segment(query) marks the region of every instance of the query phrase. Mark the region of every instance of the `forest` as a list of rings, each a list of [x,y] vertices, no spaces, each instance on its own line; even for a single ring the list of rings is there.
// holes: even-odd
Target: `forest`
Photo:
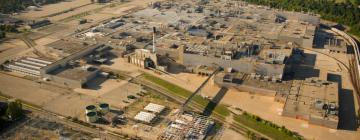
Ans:
[[[244,0],[244,1],[255,4],[262,5],[270,6],[272,8],[282,9],[290,11],[305,12],[312,12],[321,15],[321,18],[327,20],[335,22],[349,26],[350,28],[349,32],[359,37],[360,37],[360,7],[359,9],[360,0],[345,0],[341,2],[333,0]]]

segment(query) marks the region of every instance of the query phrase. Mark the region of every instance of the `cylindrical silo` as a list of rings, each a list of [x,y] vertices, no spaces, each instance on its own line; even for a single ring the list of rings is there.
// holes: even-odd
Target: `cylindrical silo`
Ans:
[[[99,106],[99,111],[101,114],[105,114],[109,112],[110,110],[109,104],[105,103],[100,103]]]
[[[98,118],[98,117],[96,112],[90,112],[86,113],[86,121],[92,123],[96,122]]]
[[[92,112],[96,112],[97,110],[96,111],[96,106],[94,105],[89,105],[87,106],[86,107],[86,113]]]

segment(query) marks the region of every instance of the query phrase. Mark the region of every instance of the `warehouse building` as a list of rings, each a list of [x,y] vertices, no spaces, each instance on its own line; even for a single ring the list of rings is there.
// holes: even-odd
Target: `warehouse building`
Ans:
[[[40,77],[40,69],[49,65],[53,63],[50,61],[38,58],[28,57],[24,57],[17,60],[11,61],[10,61],[4,64],[3,65],[5,69],[11,71],[16,72],[27,75],[36,77]]]
[[[165,108],[165,106],[160,105],[152,103],[150,103],[146,106],[145,106],[144,110],[157,114],[160,114]]]
[[[154,122],[156,117],[156,116],[155,114],[142,111],[138,113],[134,118],[135,120],[145,123],[150,124]]]
[[[83,63],[87,63],[87,59],[91,62],[95,60],[92,56],[98,55],[104,53],[109,50],[107,45],[102,44],[96,44],[88,46],[86,49],[81,50],[66,57],[40,69],[41,78],[52,83],[62,86],[70,88],[79,88],[86,87],[86,83],[94,78],[98,75],[100,71],[98,67],[85,64]]]

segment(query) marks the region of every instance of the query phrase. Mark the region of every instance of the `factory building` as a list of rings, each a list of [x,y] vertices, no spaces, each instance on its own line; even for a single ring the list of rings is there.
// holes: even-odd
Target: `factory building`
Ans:
[[[11,71],[16,72],[27,75],[36,77],[40,77],[40,69],[49,65],[53,63],[52,62],[47,60],[37,58],[29,57],[25,57],[18,59],[19,60],[10,61],[4,64],[3,65],[5,69]]]
[[[307,120],[311,124],[319,125],[335,129],[337,129],[339,119],[338,116],[339,103],[338,98],[338,83],[321,80],[314,78],[309,78],[303,81],[298,80],[294,80],[291,88],[290,93],[286,99],[282,114],[283,116],[292,117],[298,119]]]
[[[40,69],[41,78],[51,83],[69,88],[79,88],[86,87],[86,83],[95,78],[99,74],[100,70],[98,67],[85,64],[88,62],[87,59],[95,61],[98,59],[94,59],[90,56],[95,56],[104,53],[109,50],[107,45],[101,44],[96,44],[87,47],[86,49],[77,52],[64,58],[44,67]]]
[[[136,49],[134,53],[128,55],[128,62],[132,64],[136,65],[143,68],[156,68],[157,64],[158,66],[158,62],[157,58],[156,53],[152,53],[150,50],[142,49]]]

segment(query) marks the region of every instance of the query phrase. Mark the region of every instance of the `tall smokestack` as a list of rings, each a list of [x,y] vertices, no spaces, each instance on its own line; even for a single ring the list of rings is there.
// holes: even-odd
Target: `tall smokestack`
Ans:
[[[153,45],[152,52],[155,53],[155,39],[156,29],[157,28],[153,27]]]

